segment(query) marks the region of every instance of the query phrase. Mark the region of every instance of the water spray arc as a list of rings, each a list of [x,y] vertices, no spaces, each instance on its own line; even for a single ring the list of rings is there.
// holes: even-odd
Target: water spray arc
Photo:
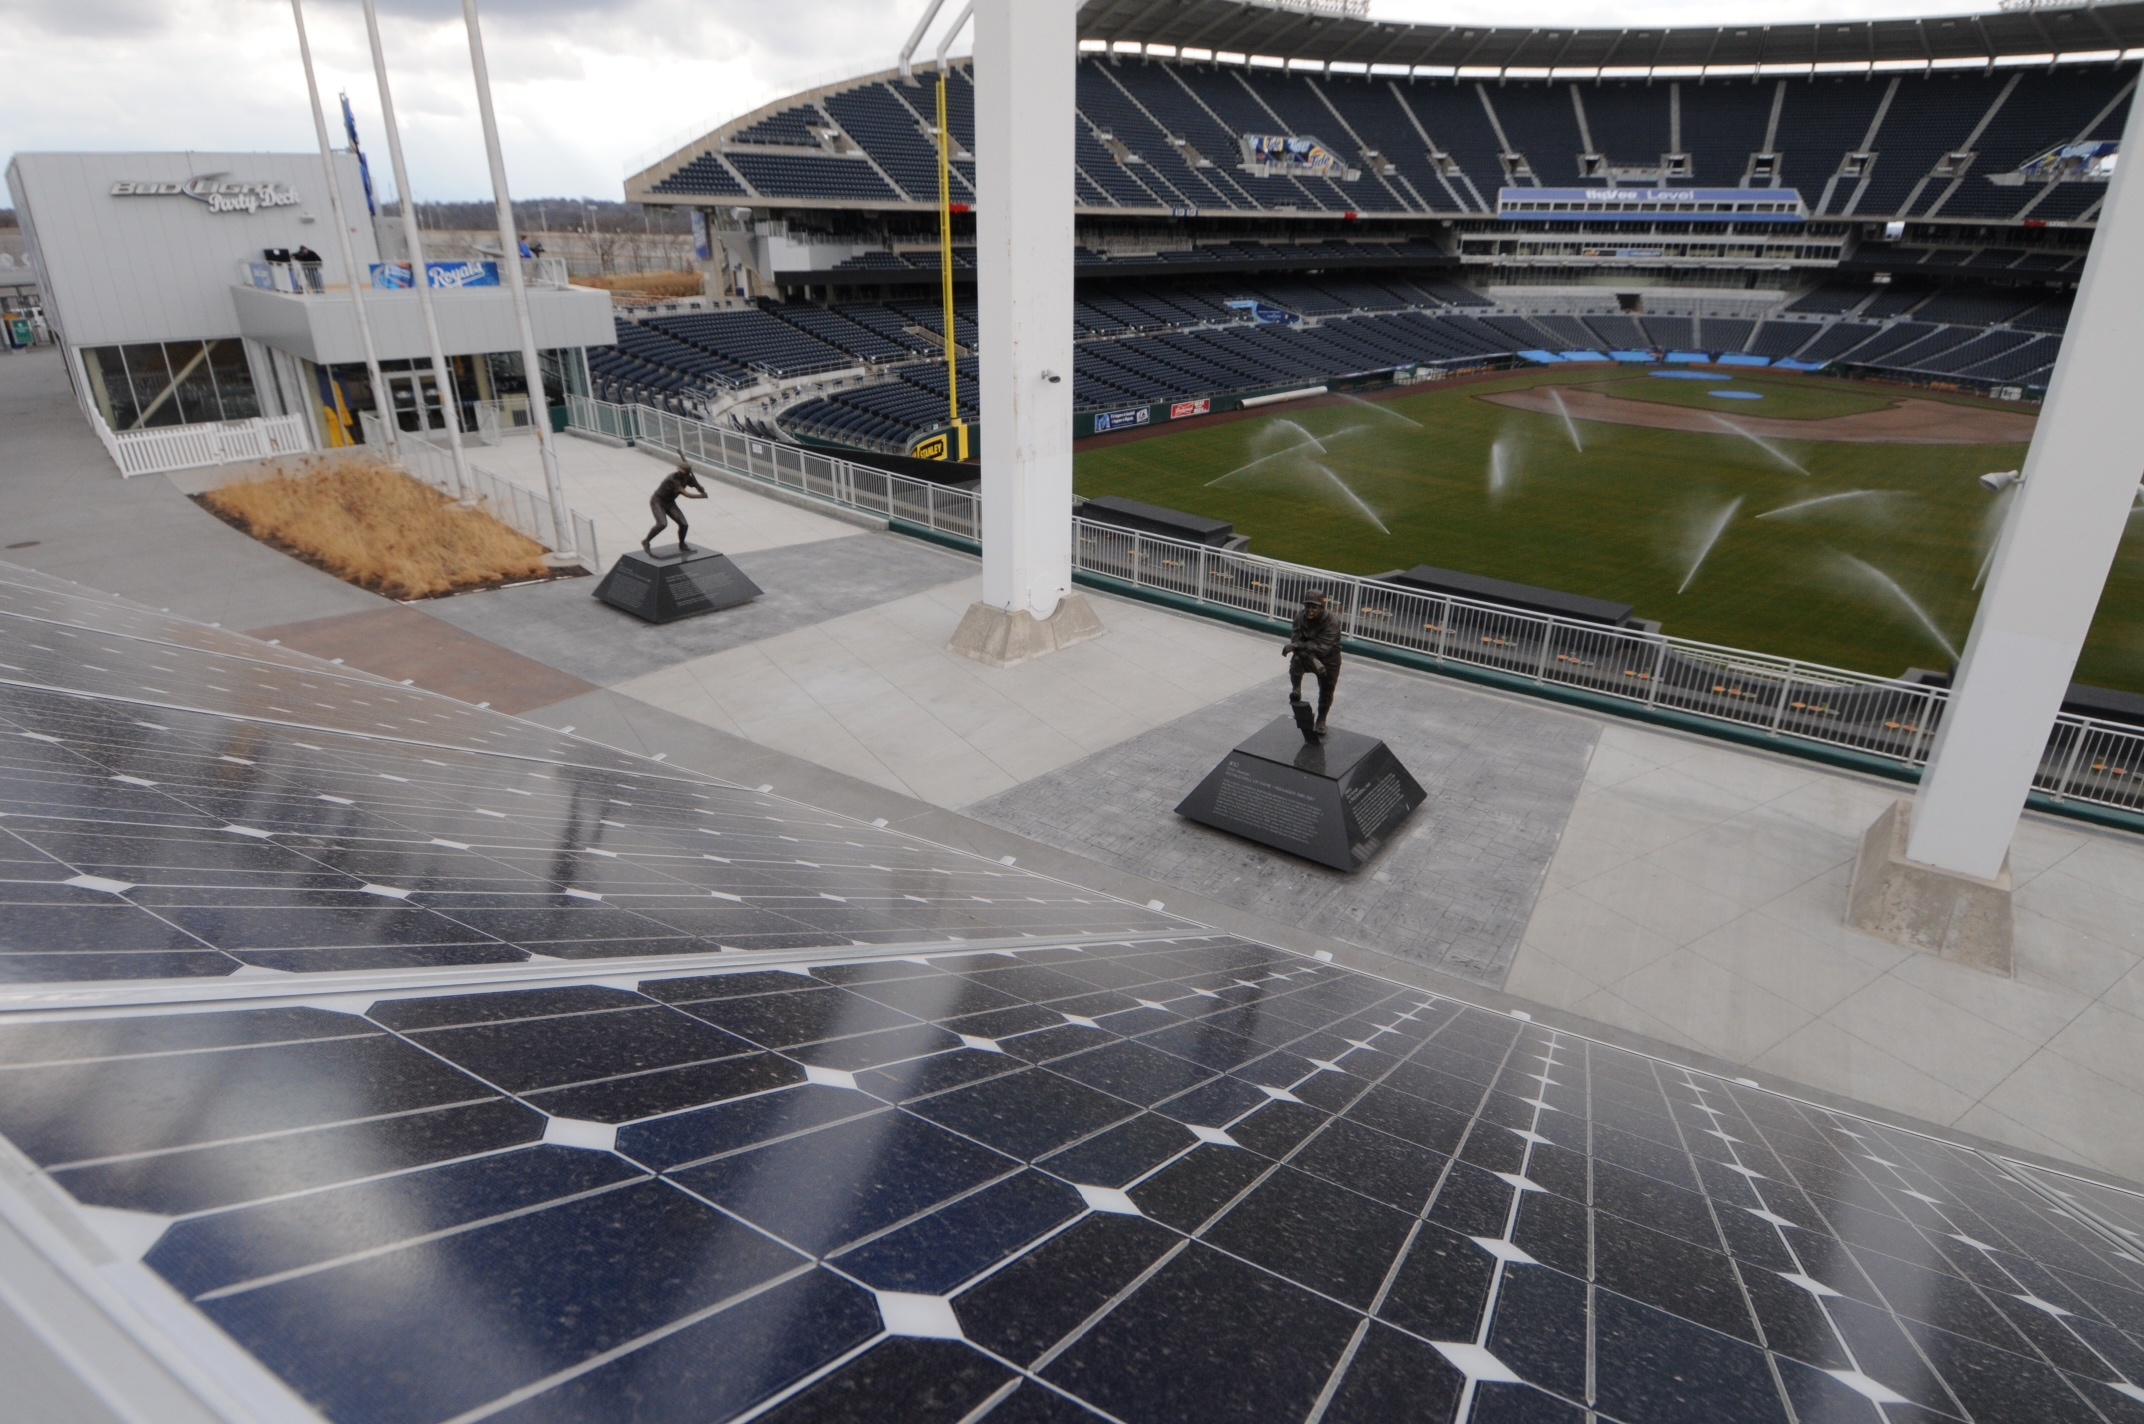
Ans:
[[[1678,597],[1689,588],[1717,544],[1744,503],[1742,497],[1738,497],[1716,515],[1702,531],[1693,561],[1677,591]]]
[[[1551,385],[1549,389],[1550,397],[1556,408],[1575,451],[1584,454],[1584,447],[1574,420],[1568,409],[1559,387]]]
[[[1884,500],[1902,496],[1900,491],[1854,490],[1801,501],[1756,515],[1756,519],[1769,519],[1784,518],[1817,508],[1830,506],[1849,501],[1866,500]]]
[[[1847,570],[1884,593],[1910,614],[1944,649],[1955,663],[1961,656],[1960,652],[1927,612],[1896,580],[1881,570],[1854,556],[1834,550],[1834,555]]]
[[[1292,432],[1299,438],[1295,443],[1259,456],[1236,468],[1206,482],[1206,487],[1211,487],[1289,457],[1309,452],[1322,456],[1331,453],[1326,442],[1337,441],[1367,428],[1362,426],[1351,426],[1321,438],[1313,434],[1293,420],[1282,419],[1262,428],[1253,443],[1254,450],[1268,433]]]
[[[1322,463],[1312,467],[1334,486],[1366,518],[1388,537],[1391,532],[1374,510],[1364,501],[1338,476]]]
[[[1417,430],[1425,429],[1422,423],[1378,403],[1374,403],[1352,394],[1340,393],[1340,399],[1346,402],[1363,408],[1378,416],[1407,425]]]
[[[1718,427],[1755,445],[1767,455],[1795,473],[1806,476],[1811,473],[1774,443],[1755,434],[1723,416],[1711,413],[1708,418]]]
[[[1487,466],[1487,483],[1489,495],[1493,503],[1510,493],[1515,484],[1518,470],[1516,454],[1510,435],[1501,435],[1492,443]]]

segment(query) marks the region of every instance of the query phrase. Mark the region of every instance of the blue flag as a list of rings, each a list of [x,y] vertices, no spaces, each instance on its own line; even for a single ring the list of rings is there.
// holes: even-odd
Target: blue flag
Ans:
[[[345,90],[340,96],[343,117],[350,151],[357,156],[367,205],[368,215],[377,216],[377,210],[369,166],[360,145],[354,120],[354,116],[348,95]]]

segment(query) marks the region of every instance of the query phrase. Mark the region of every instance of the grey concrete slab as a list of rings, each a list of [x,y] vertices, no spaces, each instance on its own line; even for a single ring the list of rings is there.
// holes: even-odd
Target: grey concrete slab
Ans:
[[[1379,857],[1349,876],[1181,819],[1172,809],[1233,746],[1286,708],[1283,680],[1235,695],[1137,738],[965,809],[975,817],[1258,914],[1429,965],[1478,984],[1501,987],[1583,779],[1598,729],[1590,720],[1355,663],[1347,668],[1334,725],[1383,738],[1429,793],[1427,801]]]
[[[392,603],[294,560],[234,530],[194,504],[166,477],[122,478],[76,405],[57,349],[0,355],[0,544],[9,545],[3,557],[25,566],[197,619],[242,629],[391,607]]]
[[[765,591],[761,598],[741,607],[661,626],[648,624],[594,600],[595,579],[576,579],[467,595],[413,605],[461,629],[603,687],[714,653],[759,641],[973,576],[976,560],[902,536],[873,533],[737,554],[733,562]]]

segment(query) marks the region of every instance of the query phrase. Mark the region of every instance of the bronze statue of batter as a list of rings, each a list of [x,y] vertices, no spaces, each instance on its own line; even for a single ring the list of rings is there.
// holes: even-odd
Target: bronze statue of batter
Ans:
[[[1290,659],[1289,670],[1291,686],[1290,705],[1298,726],[1309,743],[1323,740],[1341,669],[1343,632],[1339,618],[1330,611],[1326,594],[1315,588],[1306,593],[1302,608],[1294,620],[1291,639],[1282,651]],[[1302,681],[1306,674],[1316,677],[1319,693],[1315,721],[1302,696]]]
[[[678,498],[706,499],[707,495],[689,464],[681,460],[679,467],[665,478],[650,500],[651,509],[657,520],[643,541],[643,551],[654,558],[653,540],[663,533],[668,524],[674,522],[678,530],[678,549],[681,558],[692,551],[686,541],[688,524],[677,503]]]

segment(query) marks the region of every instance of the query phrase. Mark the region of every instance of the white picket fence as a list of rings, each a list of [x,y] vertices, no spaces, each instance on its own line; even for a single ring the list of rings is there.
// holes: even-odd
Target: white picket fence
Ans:
[[[302,415],[255,418],[249,420],[160,427],[113,432],[94,409],[88,413],[93,427],[123,475],[130,477],[309,452],[315,447],[306,421]]]

